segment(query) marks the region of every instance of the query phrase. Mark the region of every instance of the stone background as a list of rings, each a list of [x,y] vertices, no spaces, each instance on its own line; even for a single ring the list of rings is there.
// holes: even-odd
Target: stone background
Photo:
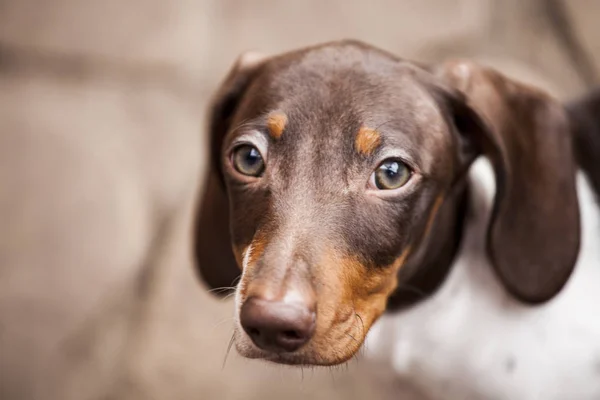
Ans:
[[[597,81],[597,67],[600,63],[600,1],[596,0],[410,0],[330,1],[220,0],[0,0],[0,400],[54,400],[329,399],[420,399],[407,384],[356,361],[336,369],[294,369],[243,360],[233,351],[222,369],[231,330],[231,302],[210,297],[194,277],[191,254],[191,225],[205,159],[204,114],[211,95],[239,52],[250,49],[271,53],[338,38],[359,38],[408,58],[432,62],[448,57],[466,56],[488,63],[508,73],[543,86],[561,98],[576,96]],[[568,42],[556,8],[564,5],[581,52]]]

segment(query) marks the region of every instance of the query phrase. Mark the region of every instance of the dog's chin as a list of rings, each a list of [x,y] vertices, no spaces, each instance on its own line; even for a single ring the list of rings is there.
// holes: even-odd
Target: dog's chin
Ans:
[[[249,338],[244,335],[236,334],[235,344],[237,352],[243,357],[251,359],[258,359],[274,363],[295,366],[333,366],[345,363],[353,357],[358,351],[361,346],[357,346],[350,351],[336,352],[333,354],[323,354],[316,352],[311,348],[310,343],[294,352],[281,352],[281,353],[263,350],[257,347]]]

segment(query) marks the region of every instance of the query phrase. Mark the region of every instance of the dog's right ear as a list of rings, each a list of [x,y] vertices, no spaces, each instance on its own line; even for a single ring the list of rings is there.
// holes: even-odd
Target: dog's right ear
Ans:
[[[231,123],[240,101],[266,57],[254,52],[248,52],[240,55],[217,92],[214,98],[209,114],[209,160],[203,182],[204,188],[196,220],[194,244],[195,248],[196,267],[201,278],[213,289],[215,293],[224,294],[232,290],[237,278],[241,273],[233,253],[230,232],[229,204],[223,180],[220,162],[223,142],[227,133],[231,128]]]

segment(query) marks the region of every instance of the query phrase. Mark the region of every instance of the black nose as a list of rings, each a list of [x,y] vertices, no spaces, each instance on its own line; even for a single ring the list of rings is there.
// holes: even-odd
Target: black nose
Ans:
[[[269,301],[254,297],[250,297],[244,302],[240,314],[240,321],[243,328],[257,346],[265,350],[277,352],[293,352],[309,341],[315,331],[315,313],[311,308],[300,303],[285,303],[281,301]]]

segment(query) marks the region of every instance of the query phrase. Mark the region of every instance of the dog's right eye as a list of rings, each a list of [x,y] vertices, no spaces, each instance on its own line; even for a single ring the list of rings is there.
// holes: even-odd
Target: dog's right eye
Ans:
[[[232,157],[232,162],[235,170],[244,175],[257,177],[261,175],[264,169],[264,161],[258,149],[251,145],[245,144],[237,147],[233,150]]]

